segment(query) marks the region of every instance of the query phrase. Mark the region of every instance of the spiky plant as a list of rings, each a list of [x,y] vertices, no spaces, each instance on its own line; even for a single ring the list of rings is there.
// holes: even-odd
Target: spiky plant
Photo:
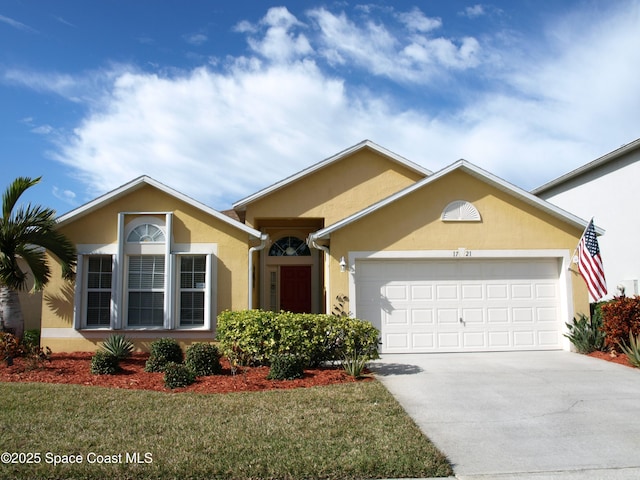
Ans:
[[[623,352],[627,357],[631,365],[637,368],[640,368],[640,335],[634,337],[634,336],[630,331],[629,336],[629,343],[627,346],[626,342],[618,343]]]
[[[134,347],[133,343],[123,335],[119,334],[112,334],[103,342],[102,347],[103,350],[115,356],[119,360],[123,360],[129,357],[133,351]]]

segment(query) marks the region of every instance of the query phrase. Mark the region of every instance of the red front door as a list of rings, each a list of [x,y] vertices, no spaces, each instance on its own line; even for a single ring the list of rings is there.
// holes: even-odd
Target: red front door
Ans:
[[[298,313],[311,313],[311,266],[280,266],[280,310],[287,311]]]

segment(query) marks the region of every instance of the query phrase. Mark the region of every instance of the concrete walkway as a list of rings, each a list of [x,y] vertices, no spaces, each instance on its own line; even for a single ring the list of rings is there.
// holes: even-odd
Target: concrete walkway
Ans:
[[[582,355],[561,351],[546,352],[523,352],[393,355],[383,355],[381,360],[372,363],[370,367],[422,430],[451,461],[457,479],[536,479],[640,479],[640,371]]]

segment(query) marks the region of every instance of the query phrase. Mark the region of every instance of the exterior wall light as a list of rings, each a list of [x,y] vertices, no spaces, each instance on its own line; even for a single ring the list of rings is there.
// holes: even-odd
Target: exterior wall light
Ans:
[[[347,265],[345,260],[344,256],[342,256],[339,263],[340,267],[340,271],[344,273],[346,270]]]

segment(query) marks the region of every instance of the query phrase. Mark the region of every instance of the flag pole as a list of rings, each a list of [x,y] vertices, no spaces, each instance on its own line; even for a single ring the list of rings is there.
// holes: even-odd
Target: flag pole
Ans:
[[[578,263],[578,262],[573,260],[576,258],[576,254],[581,241],[585,234],[587,230],[593,221],[594,217],[592,217],[590,221],[585,228],[582,235],[581,236],[577,246],[576,246],[571,257],[571,263]]]

